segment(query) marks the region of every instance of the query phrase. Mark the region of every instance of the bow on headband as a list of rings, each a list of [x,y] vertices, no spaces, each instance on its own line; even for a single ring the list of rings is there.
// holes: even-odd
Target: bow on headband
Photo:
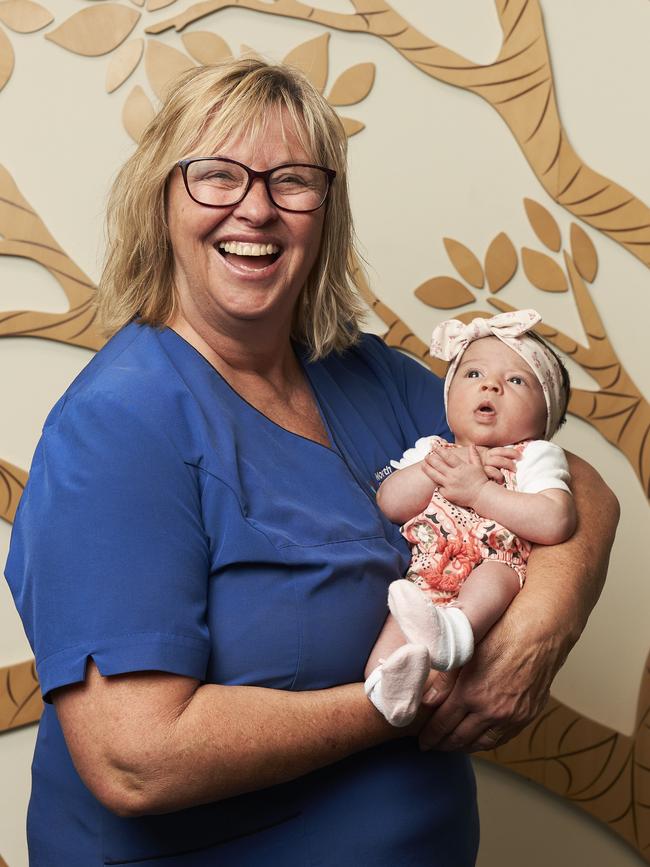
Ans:
[[[431,355],[451,362],[445,379],[444,400],[447,409],[449,387],[463,354],[471,342],[480,338],[492,336],[496,337],[522,357],[531,368],[541,385],[547,408],[547,418],[545,438],[549,439],[558,427],[563,408],[562,375],[557,359],[544,345],[525,335],[542,319],[537,311],[529,309],[502,313],[490,318],[476,318],[466,325],[459,320],[451,319],[440,323],[433,331],[430,351]]]

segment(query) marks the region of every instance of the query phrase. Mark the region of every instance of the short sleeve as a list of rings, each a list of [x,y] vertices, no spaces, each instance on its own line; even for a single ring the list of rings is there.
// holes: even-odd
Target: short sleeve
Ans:
[[[173,422],[167,428],[145,423],[140,407],[124,406],[122,399],[84,391],[61,405],[60,411],[50,416],[37,450],[16,519],[6,573],[33,648],[42,691],[46,698],[53,688],[84,680],[87,660],[91,656],[104,676],[141,670],[159,670],[202,679],[205,675],[210,645],[206,621],[210,547],[202,525],[199,488],[193,467],[187,464],[174,444]]]
[[[532,441],[526,447],[522,457],[517,463],[516,483],[518,491],[526,493],[536,493],[549,489],[559,489],[571,493],[570,486],[570,475],[568,465],[564,451],[558,446],[553,443],[545,441]]]
[[[402,469],[422,461],[430,451],[433,444],[437,442],[444,442],[440,437],[434,436],[420,437],[415,443],[413,447],[406,450],[399,461],[391,460],[391,466],[395,469]]]

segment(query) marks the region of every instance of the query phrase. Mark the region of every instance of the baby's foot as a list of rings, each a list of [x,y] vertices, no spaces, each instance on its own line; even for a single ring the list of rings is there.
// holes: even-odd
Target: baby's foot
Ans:
[[[474,646],[473,630],[467,617],[461,609],[453,606],[435,606],[414,583],[404,578],[391,583],[388,596],[389,608],[409,642],[420,645],[425,645],[429,651],[431,667],[438,670],[445,671],[462,666],[472,657]]]
[[[426,647],[408,644],[398,648],[388,659],[384,661],[370,674],[365,683],[366,694],[370,700],[390,724],[396,727],[402,727],[411,723],[415,717],[421,702],[430,667],[429,653]]]

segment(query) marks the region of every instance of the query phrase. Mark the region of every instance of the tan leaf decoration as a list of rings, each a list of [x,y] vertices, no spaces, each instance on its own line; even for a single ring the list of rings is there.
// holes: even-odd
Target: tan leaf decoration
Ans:
[[[139,142],[142,135],[145,129],[155,115],[155,111],[152,104],[141,87],[137,84],[131,91],[125,102],[122,113],[122,122],[127,132],[135,142]]]
[[[43,707],[37,678],[33,661],[28,661],[0,669],[0,731],[4,731],[35,722],[40,718]]]
[[[46,8],[32,0],[6,0],[0,3],[0,20],[9,28],[20,33],[31,33],[39,30],[51,23],[55,18]]]
[[[130,0],[133,4],[139,7],[142,7],[144,4],[144,0]]]
[[[186,49],[193,58],[200,64],[205,65],[215,63],[232,57],[232,53],[227,43],[221,37],[216,34],[211,32],[193,31],[182,36],[182,40]]]
[[[525,198],[524,203],[525,209],[530,223],[535,233],[539,239],[546,247],[555,252],[559,252],[561,248],[561,234],[560,229],[556,221],[547,209],[537,202],[531,199]]]
[[[96,314],[94,306],[95,286],[87,276],[60,247],[20,192],[10,174],[0,165],[0,235],[4,236],[0,241],[0,255],[18,256],[29,260],[47,269],[60,284],[68,300],[69,309],[62,313],[49,313],[31,310],[4,311],[0,313],[0,336],[34,336],[66,343],[90,349],[97,349],[105,342],[96,325]]]
[[[413,292],[421,301],[431,307],[438,309],[449,309],[465,305],[476,300],[469,290],[461,283],[453,278],[445,276],[439,276],[426,281]]]
[[[522,248],[522,262],[525,273],[530,282],[538,289],[549,292],[568,292],[568,282],[565,274],[561,267],[550,257],[543,253],[527,248]]]
[[[255,59],[261,59],[259,53],[255,49],[248,45],[243,42],[240,46],[240,57],[249,57]]]
[[[321,94],[324,90],[328,75],[328,49],[330,34],[326,32],[320,36],[302,43],[288,53],[283,60],[285,64],[296,67],[302,71]]]
[[[570,242],[573,260],[580,276],[589,283],[593,282],[597,274],[598,266],[598,257],[593,243],[589,237],[579,225],[572,223],[570,230]]]
[[[0,518],[12,523],[14,519],[16,510],[27,480],[27,473],[23,470],[5,461],[0,460]]]
[[[145,69],[152,88],[159,99],[163,100],[169,83],[181,73],[195,66],[192,60],[185,54],[157,40],[149,40],[146,47],[145,58]]]
[[[346,117],[340,116],[340,120],[348,138],[356,134],[365,128],[365,126],[362,122]]]
[[[146,7],[147,11],[151,12],[156,11],[171,5],[176,1],[174,0],[148,0]]]
[[[109,94],[120,87],[136,68],[142,56],[144,48],[144,40],[141,38],[128,41],[118,48],[113,55],[107,69],[105,89]]]
[[[0,867],[8,867],[7,862],[3,859],[1,855],[0,856]]]
[[[0,27],[0,90],[6,85],[12,74],[14,66],[14,53],[11,43]]]
[[[82,9],[64,21],[58,28],[45,34],[45,38],[72,52],[85,56],[98,56],[112,51],[126,39],[133,29],[142,14],[128,7],[109,2],[101,5]]]
[[[371,90],[374,83],[375,73],[375,65],[371,63],[361,63],[347,69],[337,78],[327,98],[329,103],[334,106],[345,106],[355,104],[363,100]]]
[[[518,265],[518,257],[514,246],[506,233],[501,233],[493,239],[488,248],[485,261],[485,271],[490,292],[495,293],[499,292],[504,286],[508,284],[516,272]]]
[[[460,242],[450,238],[443,238],[443,242],[448,255],[452,263],[463,279],[471,285],[478,289],[482,288],[484,284],[484,277],[483,270],[479,261],[475,255],[470,249]]]

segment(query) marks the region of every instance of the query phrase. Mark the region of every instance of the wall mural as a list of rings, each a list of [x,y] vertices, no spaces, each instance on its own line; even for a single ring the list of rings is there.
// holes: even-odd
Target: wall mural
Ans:
[[[507,125],[548,197],[592,229],[591,235],[575,221],[564,230],[541,202],[526,197],[522,210],[542,248],[519,247],[517,241],[495,227],[495,236],[483,254],[455,238],[441,239],[455,274],[433,276],[412,291],[422,304],[465,320],[494,311],[468,306],[479,304],[502,311],[514,309],[498,296],[521,268],[528,283],[542,292],[570,293],[587,337],[585,346],[546,322],[539,333],[593,378],[596,390],[572,389],[569,411],[591,425],[630,462],[647,498],[650,494],[650,407],[617,356],[590,291],[598,275],[597,233],[603,233],[650,267],[650,208],[631,193],[586,165],[571,145],[560,118],[539,0],[496,0],[495,6],[504,39],[495,62],[477,65],[421,34],[384,0],[349,0],[354,13],[334,13],[291,0],[205,0],[147,26],[142,15],[183,3],[173,0],[138,0],[98,3],[91,1],[61,23],[42,5],[31,0],[0,0],[0,90],[10,81],[16,57],[7,31],[32,35],[55,23],[43,36],[65,50],[85,56],[107,55],[105,92],[120,90],[142,60],[153,96],[160,98],[170,78],[193,65],[219,61],[235,53],[217,32],[182,30],[229,7],[323,25],[324,33],[293,48],[284,59],[302,69],[340,114],[349,137],[365,127],[346,112],[365,98],[374,86],[375,64],[356,63],[329,85],[330,30],[371,35],[383,40],[425,75],[476,94],[489,103]],[[635,733],[628,738],[551,699],[543,714],[513,741],[484,756],[538,782],[588,811],[626,839],[650,864],[650,659],[640,686]],[[0,255],[23,257],[44,268],[60,283],[70,306],[64,314],[19,310],[0,313],[0,337],[33,336],[96,350],[103,344],[93,309],[94,283],[62,249],[20,191],[9,171],[0,165]],[[32,660],[0,669],[0,732],[37,721],[42,707]],[[363,298],[385,324],[387,342],[425,361],[438,374],[445,372],[440,362],[429,359],[427,345],[374,293],[359,268],[357,275]],[[135,142],[155,112],[153,99],[137,84],[124,97],[122,123]],[[11,523],[28,474],[0,457],[0,517]],[[179,48],[152,37],[170,31],[180,33]],[[138,24],[145,24],[139,36],[131,37]],[[255,53],[244,44],[240,53]]]

